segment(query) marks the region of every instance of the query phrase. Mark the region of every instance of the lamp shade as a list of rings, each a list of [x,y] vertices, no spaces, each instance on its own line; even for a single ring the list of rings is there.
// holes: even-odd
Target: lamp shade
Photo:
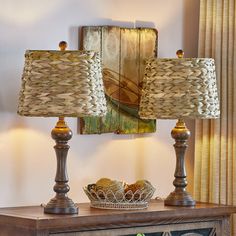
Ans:
[[[140,104],[140,109],[139,114],[142,119],[164,119],[193,118],[218,118],[220,114],[219,104],[217,91],[214,59],[208,58],[188,58],[162,59],[152,58],[147,60]]]
[[[99,53],[91,51],[60,51],[28,50],[25,54],[25,64],[22,79],[22,86],[19,99],[18,114],[25,116],[32,116],[55,117],[63,116],[68,117],[99,116],[106,114],[106,102],[104,92],[101,69],[101,63]]]

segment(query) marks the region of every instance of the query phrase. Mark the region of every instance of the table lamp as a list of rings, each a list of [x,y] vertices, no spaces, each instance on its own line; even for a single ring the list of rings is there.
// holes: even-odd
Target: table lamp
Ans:
[[[190,194],[186,190],[187,183],[186,176],[184,157],[187,146],[187,140],[190,136],[190,132],[185,125],[184,118],[197,119],[195,118],[207,119],[218,118],[220,114],[216,81],[214,60],[210,58],[183,58],[183,50],[177,50],[178,58],[170,59],[162,59],[152,58],[147,60],[146,64],[145,75],[141,97],[139,114],[142,119],[179,119],[171,133],[173,139],[175,139],[176,165],[173,184],[175,188],[164,201],[165,205],[182,206],[194,206],[195,202]]]
[[[59,44],[60,50],[49,51],[43,50],[28,50],[25,54],[25,64],[22,79],[22,85],[19,98],[18,113],[23,116],[50,117],[60,117],[54,129],[52,129],[51,135],[57,144],[54,147],[57,158],[57,168],[55,180],[54,190],[56,194],[44,208],[44,213],[59,214],[73,214],[78,213],[78,209],[76,205],[67,195],[69,189],[66,163],[67,157],[67,153],[69,149],[68,141],[72,136],[72,132],[65,122],[64,117],[103,116],[106,112],[106,102],[104,92],[101,69],[101,63],[99,53],[91,51],[66,51],[67,42],[63,41]]]

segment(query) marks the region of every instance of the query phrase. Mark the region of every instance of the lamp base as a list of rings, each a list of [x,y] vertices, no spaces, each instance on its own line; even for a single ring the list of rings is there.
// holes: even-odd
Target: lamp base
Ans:
[[[171,133],[173,139],[174,137],[175,141],[175,142],[174,146],[176,154],[176,167],[174,177],[175,175],[175,179],[173,182],[174,187],[175,185],[175,190],[169,194],[169,196],[165,199],[164,203],[165,205],[176,206],[193,206],[196,204],[192,197],[191,196],[186,190],[187,184],[185,166],[184,158],[186,147],[187,149],[187,140],[190,136],[190,132],[187,128],[183,119],[179,119]]]
[[[44,208],[44,213],[55,214],[77,214],[78,212],[78,208],[73,201],[69,198],[64,196],[60,197],[61,196],[57,196],[55,197],[49,201],[49,202]]]
[[[182,189],[180,190],[176,190],[170,193],[168,197],[164,200],[164,204],[168,206],[195,206],[196,203],[195,200],[194,201],[192,197],[187,191],[183,191]]]
[[[68,140],[70,140],[72,136],[72,132],[67,125],[63,117],[59,117],[59,119],[55,127],[51,133],[52,138],[56,141],[56,145],[54,147],[56,153],[57,161],[57,168],[56,175],[55,179],[54,192],[56,192],[56,196],[50,200],[48,204],[45,206],[44,211],[45,213],[56,214],[78,214],[78,208],[71,199],[67,197],[67,193],[69,192],[70,188],[68,184],[69,180],[67,174],[66,162],[67,158],[67,153],[69,149]]]

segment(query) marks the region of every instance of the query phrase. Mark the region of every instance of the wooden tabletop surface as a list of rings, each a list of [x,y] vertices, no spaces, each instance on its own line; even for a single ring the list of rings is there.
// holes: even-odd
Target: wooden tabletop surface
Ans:
[[[78,204],[79,208],[79,215],[59,215],[43,214],[43,207],[39,206],[14,207],[8,208],[0,208],[0,224],[5,224],[17,226],[23,226],[29,228],[35,228],[39,229],[42,228],[47,229],[54,228],[58,229],[67,227],[86,230],[85,229],[91,228],[98,229],[127,226],[130,227],[135,226],[160,224],[163,222],[173,222],[196,218],[206,219],[209,217],[213,217],[228,216],[233,213],[236,213],[236,206],[219,205],[206,203],[199,203],[194,207],[172,207],[164,206],[163,201],[157,200],[152,200],[147,209],[143,210],[106,210],[91,208],[89,203],[84,203]]]

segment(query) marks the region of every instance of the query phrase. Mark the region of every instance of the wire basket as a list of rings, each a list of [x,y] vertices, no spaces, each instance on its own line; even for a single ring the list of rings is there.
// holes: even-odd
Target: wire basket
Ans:
[[[113,191],[109,189],[106,191],[100,190],[96,191],[92,189],[88,190],[88,189],[89,188],[85,187],[83,189],[86,194],[90,200],[91,204],[91,207],[105,209],[118,209],[129,210],[140,209],[144,209],[148,207],[148,204],[153,195],[155,191],[155,188],[151,187],[147,190],[148,189],[139,189],[134,192],[134,193],[130,190],[126,192],[120,190],[120,191],[113,192]]]

